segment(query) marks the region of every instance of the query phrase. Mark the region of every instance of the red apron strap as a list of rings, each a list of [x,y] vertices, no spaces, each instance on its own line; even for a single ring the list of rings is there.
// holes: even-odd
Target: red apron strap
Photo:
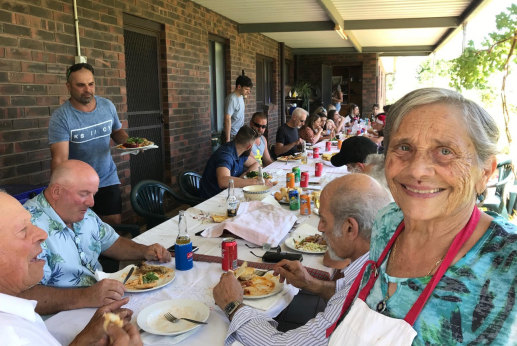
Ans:
[[[378,259],[373,269],[375,271],[375,275],[371,275],[367,283],[363,288],[359,294],[358,298],[364,301],[369,294],[377,278],[378,274],[378,269],[382,264],[392,247],[395,241],[404,228],[405,226],[404,221],[402,221],[397,228],[391,239],[389,241],[381,254]]]
[[[345,312],[347,311],[355,297],[363,277],[365,271],[370,264],[375,266],[375,262],[373,260],[369,260],[364,263],[359,273],[354,280],[352,285],[349,290],[338,319],[329,327],[326,329],[326,334],[327,339],[333,331],[341,320]],[[372,270],[372,274],[373,272],[375,270]]]
[[[468,239],[469,239],[477,225],[481,214],[478,208],[475,206],[470,218],[468,222],[462,230],[456,235],[442,263],[414,304],[404,319],[408,324],[413,325],[433,291],[447,270],[461,248]]]
[[[403,220],[398,227],[396,231],[381,254],[377,262],[375,262],[372,260],[368,260],[363,266],[361,270],[355,279],[348,293],[344,303],[340,314],[338,318],[326,331],[326,337],[328,338],[342,319],[345,313],[349,308],[357,293],[365,271],[370,263],[372,266],[372,270],[368,281],[365,287],[361,290],[359,298],[363,300],[365,299],[360,297],[362,295],[366,296],[371,289],[377,277],[378,273],[378,268],[383,261],[390,249],[394,242],[396,238],[404,228],[404,223]]]

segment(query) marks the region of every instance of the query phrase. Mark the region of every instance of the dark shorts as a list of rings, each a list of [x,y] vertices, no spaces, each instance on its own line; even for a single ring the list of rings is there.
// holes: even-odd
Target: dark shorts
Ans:
[[[117,214],[121,214],[122,206],[121,193],[119,185],[113,185],[100,188],[94,197],[94,205],[92,209],[97,215],[102,216],[112,215]]]

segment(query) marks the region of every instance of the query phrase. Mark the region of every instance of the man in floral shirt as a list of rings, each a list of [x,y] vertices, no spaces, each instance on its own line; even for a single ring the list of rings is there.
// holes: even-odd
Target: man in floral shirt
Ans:
[[[68,160],[61,164],[53,171],[48,188],[37,196],[26,202],[24,206],[32,215],[31,222],[48,233],[48,239],[42,243],[43,251],[39,258],[45,258],[44,275],[39,285],[34,286],[22,294],[24,298],[38,301],[37,312],[41,314],[51,314],[59,311],[87,307],[98,307],[110,302],[121,299],[124,293],[124,288],[121,282],[115,280],[107,279],[97,282],[94,276],[96,270],[103,270],[98,260],[100,254],[119,260],[133,260],[137,259],[158,260],[162,262],[170,262],[170,255],[166,249],[158,244],[147,246],[117,235],[111,226],[105,223],[89,208],[93,206],[93,196],[97,192],[99,181],[98,175],[92,167],[82,161]]]

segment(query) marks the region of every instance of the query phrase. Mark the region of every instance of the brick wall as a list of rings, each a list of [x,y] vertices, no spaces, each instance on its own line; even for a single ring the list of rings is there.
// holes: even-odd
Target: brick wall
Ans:
[[[310,81],[311,85],[321,87],[321,64],[327,64],[333,66],[362,66],[362,105],[359,105],[361,112],[370,110],[373,103],[383,103],[383,100],[379,99],[380,92],[377,89],[377,83],[379,64],[379,60],[376,54],[352,54],[330,55],[303,55],[297,56],[297,78],[300,80]]]
[[[276,105],[279,101],[279,79],[277,75],[279,59],[278,43],[260,34],[238,34],[236,23],[188,0],[146,1],[94,1],[77,1],[82,53],[96,69],[96,94],[113,100],[123,124],[127,127],[126,103],[123,12],[162,24],[161,44],[163,51],[161,59],[163,100],[166,181],[173,184],[179,171],[187,169],[201,172],[211,152],[210,137],[208,35],[213,34],[225,38],[229,44],[227,84],[229,91],[233,89],[236,77],[244,70],[255,83],[255,59],[257,54],[274,58]],[[72,1],[48,0],[3,0],[0,7],[0,184],[46,184],[49,178],[50,160],[47,132],[50,114],[68,98],[65,82],[65,68],[73,63],[76,53]],[[129,157],[114,154],[124,192],[124,210],[129,212]],[[247,101],[246,120],[256,111],[254,90]],[[276,110],[270,113],[271,124],[270,139],[275,137],[278,116]]]

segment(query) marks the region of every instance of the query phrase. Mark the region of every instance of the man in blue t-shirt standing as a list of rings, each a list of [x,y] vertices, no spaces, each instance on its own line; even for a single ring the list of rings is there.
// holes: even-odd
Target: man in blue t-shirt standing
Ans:
[[[222,134],[222,143],[224,144],[234,138],[238,131],[244,124],[244,113],[245,109],[244,100],[250,94],[253,84],[250,78],[244,75],[240,75],[236,80],[236,85],[234,91],[226,97],[224,109],[225,115],[224,122],[224,126]]]
[[[128,135],[122,126],[113,103],[107,99],[95,95],[94,69],[89,63],[78,63],[68,68],[66,85],[71,96],[66,102],[53,112],[49,125],[49,141],[52,159],[51,166],[52,170],[62,162],[71,159],[81,160],[92,166],[100,177],[99,191],[95,196],[95,204],[92,209],[100,216],[103,221],[112,224],[121,223],[121,213],[122,205],[117,170],[110,151],[110,137],[118,144],[126,143]]]
[[[212,155],[209,159],[200,182],[201,197],[209,198],[219,193],[228,187],[229,179],[233,177],[234,183],[234,187],[241,187],[258,184],[257,178],[249,179],[240,178],[248,171],[258,170],[259,165],[257,161],[250,155],[252,146],[258,136],[257,132],[245,124],[237,133],[233,141],[223,144]],[[266,179],[267,186],[272,184]]]

